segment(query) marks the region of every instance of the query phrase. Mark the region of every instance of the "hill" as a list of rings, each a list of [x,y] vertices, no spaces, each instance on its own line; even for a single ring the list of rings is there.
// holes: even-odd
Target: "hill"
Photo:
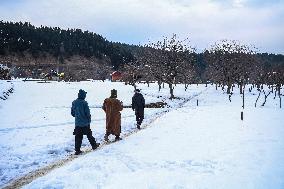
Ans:
[[[48,27],[46,26],[36,27],[27,22],[15,22],[17,23],[0,21],[0,63],[19,69],[14,74],[18,76],[26,77],[31,76],[38,76],[38,72],[46,72],[52,69],[57,70],[60,72],[68,72],[72,78],[81,80],[88,76],[88,78],[98,79],[102,74],[102,69],[105,68],[109,73],[111,69],[118,69],[120,65],[127,63],[133,60],[133,56],[130,50],[131,46],[124,44],[111,42],[99,35],[88,31],[83,31],[80,29],[69,29],[65,30],[57,27]],[[84,73],[77,73],[76,70],[80,70]]]

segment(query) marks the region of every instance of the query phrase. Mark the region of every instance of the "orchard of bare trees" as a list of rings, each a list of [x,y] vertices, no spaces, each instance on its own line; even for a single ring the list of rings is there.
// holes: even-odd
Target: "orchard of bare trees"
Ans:
[[[259,99],[259,95],[263,95],[265,99],[261,106],[265,105],[267,97],[272,94],[280,100],[280,108],[281,104],[282,89],[284,84],[284,62],[280,60],[279,62],[271,61],[267,61],[269,56],[258,53],[255,47],[239,43],[238,41],[227,40],[223,40],[213,45],[209,49],[205,49],[203,53],[196,53],[196,50],[189,45],[188,39],[180,40],[175,34],[170,38],[165,37],[163,40],[149,43],[136,49],[134,53],[134,61],[124,65],[124,75],[123,80],[127,83],[133,85],[136,89],[136,83],[143,81],[147,83],[152,82],[156,82],[160,90],[164,84],[168,84],[171,99],[175,98],[174,91],[175,84],[184,84],[186,90],[189,84],[197,83],[215,84],[216,88],[221,87],[223,91],[227,93],[231,102],[231,95],[236,92],[241,94],[243,99],[242,108],[245,106],[245,89],[247,88],[250,93],[255,88],[258,92],[258,97],[256,98],[255,107]],[[200,64],[206,66],[200,73]],[[198,61],[198,55],[202,62]],[[266,90],[264,86],[267,86],[269,90]],[[234,87],[239,89],[234,91]]]
[[[185,84],[185,89],[187,89],[187,86],[194,81],[196,75],[194,66],[195,66],[196,57],[195,49],[191,48],[188,44],[188,40],[180,41],[175,34],[170,38],[166,38],[165,37],[163,41],[159,41],[155,43],[150,43],[144,46],[137,51],[136,52],[136,57],[134,61],[130,63],[125,65],[125,75],[124,80],[129,83],[135,86],[135,82],[136,83],[142,80],[146,82],[157,81],[160,91],[162,84],[166,84],[169,86],[170,98],[175,98],[174,93],[174,85],[180,83]]]
[[[262,93],[264,97],[264,101],[261,106],[265,105],[267,97],[274,92],[274,99],[278,96],[280,103],[280,109],[281,107],[281,96],[283,96],[281,92],[282,87],[284,84],[284,64],[272,64],[270,65],[266,64],[260,55],[256,53],[255,49],[249,46],[240,43],[236,41],[223,40],[219,43],[212,46],[211,49],[205,51],[204,55],[207,65],[205,73],[205,78],[209,81],[215,83],[217,88],[217,85],[222,87],[222,89],[226,88],[226,91],[229,96],[230,102],[233,88],[236,84],[238,86],[239,90],[242,95],[243,99],[242,107],[244,108],[245,104],[245,95],[244,91],[247,85],[250,84],[249,92],[252,92],[252,88],[256,88],[259,93],[255,103],[255,107]],[[264,85],[268,87],[269,91],[265,89]]]

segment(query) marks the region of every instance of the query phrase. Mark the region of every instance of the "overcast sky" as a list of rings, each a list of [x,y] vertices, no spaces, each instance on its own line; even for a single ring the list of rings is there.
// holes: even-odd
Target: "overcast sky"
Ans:
[[[260,52],[267,52],[284,54],[284,0],[0,0],[0,20],[9,21],[27,21],[36,26],[44,25],[51,26],[57,26],[63,28],[79,28],[83,30],[88,30],[99,34],[111,41],[116,41],[131,44],[143,44],[149,41],[161,40],[165,36],[170,36],[174,33],[178,34],[180,39],[189,38],[192,46],[196,47],[200,51],[209,47],[217,41],[224,39],[238,40],[245,44],[254,45],[258,48]]]

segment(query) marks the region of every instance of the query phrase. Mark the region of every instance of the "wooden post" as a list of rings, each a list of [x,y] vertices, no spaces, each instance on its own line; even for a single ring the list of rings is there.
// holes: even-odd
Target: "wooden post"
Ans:
[[[244,111],[244,105],[245,91],[245,85],[241,85],[242,88],[243,86],[243,90],[241,90],[242,92],[242,96],[243,98],[242,99],[243,103],[242,107]],[[241,119],[243,122],[243,110],[241,113]]]
[[[245,106],[244,102],[245,104],[244,98],[245,100],[244,95],[244,90],[243,92],[243,98],[242,99],[243,103],[242,107],[244,110],[244,104]]]
[[[197,101],[197,107],[199,105],[198,102],[198,98]]]
[[[244,88],[241,89],[242,93],[241,92],[242,95],[242,104],[243,102],[242,107],[244,110],[245,100],[245,85],[244,84],[240,86]]]

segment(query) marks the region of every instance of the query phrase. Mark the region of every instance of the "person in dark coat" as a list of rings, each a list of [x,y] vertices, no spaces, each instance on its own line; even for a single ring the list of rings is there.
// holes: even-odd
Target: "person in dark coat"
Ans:
[[[123,109],[123,105],[122,102],[117,99],[117,92],[115,89],[111,90],[111,95],[110,97],[105,99],[103,105],[102,109],[105,111],[106,115],[106,133],[104,138],[106,142],[107,141],[110,134],[112,134],[116,136],[115,140],[121,140],[120,136],[121,130],[121,115],[120,111],[124,110]]]
[[[78,98],[72,102],[71,115],[76,118],[75,119],[75,128],[73,133],[75,136],[75,155],[77,155],[81,153],[80,147],[81,148],[82,143],[83,135],[87,135],[87,137],[92,147],[92,149],[96,149],[99,145],[99,143],[96,143],[96,139],[92,136],[92,132],[90,128],[91,118],[90,110],[87,101],[85,101],[86,96],[87,92],[83,91],[85,90],[80,89],[78,94]]]
[[[135,111],[137,126],[138,129],[140,129],[140,127],[144,118],[145,99],[144,98],[142,94],[141,94],[139,89],[136,89],[135,92],[134,96],[132,98],[132,110]]]

